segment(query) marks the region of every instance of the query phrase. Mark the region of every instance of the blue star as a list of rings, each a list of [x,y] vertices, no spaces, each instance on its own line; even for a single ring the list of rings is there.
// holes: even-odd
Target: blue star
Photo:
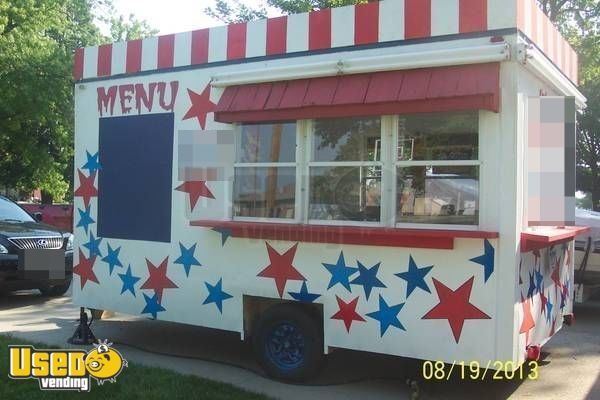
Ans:
[[[549,295],[546,304],[546,318],[548,323],[552,322],[551,321],[551,315],[553,307],[553,305],[550,301],[550,297]]]
[[[400,273],[394,274],[407,282],[407,291],[406,298],[408,298],[414,290],[414,289],[419,288],[429,293],[431,293],[429,288],[424,278],[431,270],[434,266],[429,266],[421,268],[418,268],[412,256],[413,255],[409,255],[409,268],[407,272]]]
[[[535,282],[534,275],[533,273],[529,273],[529,286],[527,296],[528,298],[532,298],[534,295],[536,290],[536,286]]]
[[[84,210],[78,208],[80,219],[76,226],[77,227],[83,227],[86,234],[88,233],[88,229],[89,225],[95,223],[95,220],[92,219],[90,214],[91,210],[91,206],[87,206],[84,212]]]
[[[372,289],[376,287],[383,288],[387,287],[376,277],[381,263],[378,263],[369,269],[367,269],[364,265],[357,261],[359,272],[359,276],[354,279],[350,283],[363,286],[367,300],[368,300]]]
[[[136,297],[135,290],[135,284],[142,278],[135,276],[133,276],[131,272],[131,265],[129,265],[127,270],[125,274],[118,274],[123,283],[122,289],[121,291],[121,295],[127,291],[129,291],[134,295],[132,296]]]
[[[484,282],[486,282],[492,274],[494,270],[494,256],[495,252],[494,248],[486,238],[484,241],[484,254],[480,256],[470,259],[470,261],[480,264],[484,267]]]
[[[379,298],[379,309],[378,311],[366,314],[369,317],[379,321],[380,325],[380,336],[382,337],[390,326],[393,326],[405,331],[406,330],[399,320],[398,315],[405,303],[401,303],[393,306],[389,306],[384,299],[380,293]]]
[[[101,259],[109,265],[109,276],[110,274],[111,276],[115,266],[123,267],[123,266],[119,259],[119,255],[121,248],[121,247],[114,249],[111,248],[110,244],[107,243],[108,255]]]
[[[221,234],[221,239],[222,245],[223,247],[226,243],[229,237],[232,236],[232,232],[231,229],[227,228],[220,228],[216,227],[212,229],[212,230]]]
[[[560,295],[561,299],[560,304],[560,309],[563,310],[566,305],[566,296],[564,291],[562,290],[560,290]]]
[[[215,303],[221,314],[222,312],[222,305],[223,301],[234,297],[227,293],[222,290],[222,277],[215,286],[211,285],[207,282],[204,282],[209,292],[208,296],[203,303],[203,305],[209,304],[211,303]]]
[[[543,276],[540,269],[534,271],[535,275],[536,286],[538,291],[542,290]]]
[[[156,294],[152,297],[147,296],[144,292],[143,294],[146,305],[141,313],[144,314],[146,313],[151,314],[153,319],[157,319],[157,313],[159,312],[166,311],[166,309],[158,302],[158,298]]]
[[[338,260],[336,264],[332,264],[322,263],[322,264],[332,275],[327,289],[331,288],[335,285],[339,283],[349,291],[351,292],[351,289],[349,279],[359,269],[346,266],[343,253],[342,251],[339,256]]]
[[[86,156],[87,160],[85,164],[83,165],[82,169],[86,169],[89,171],[90,175],[97,171],[101,169],[101,166],[98,159],[99,153],[97,152],[93,155],[91,155],[86,149]]]
[[[181,256],[174,261],[174,263],[182,264],[185,270],[187,278],[189,277],[189,273],[192,265],[201,266],[200,262],[196,259],[194,255],[196,247],[196,243],[188,249],[184,247],[181,241],[179,244],[180,248]]]
[[[93,233],[90,232],[90,238],[89,242],[83,244],[83,246],[87,248],[89,251],[89,257],[91,258],[97,256],[102,256],[100,249],[100,245],[102,240],[104,240],[102,238],[98,238],[96,239],[93,234]]]
[[[288,292],[291,297],[298,301],[305,303],[313,303],[316,299],[320,297],[322,295],[317,294],[309,293],[307,287],[306,281],[303,281],[302,286],[300,290],[300,292]]]

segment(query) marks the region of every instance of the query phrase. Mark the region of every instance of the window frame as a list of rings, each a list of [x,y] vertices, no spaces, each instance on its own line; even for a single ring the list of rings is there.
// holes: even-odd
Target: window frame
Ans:
[[[432,229],[455,230],[480,230],[481,222],[481,206],[482,202],[481,177],[481,168],[482,164],[481,157],[481,141],[482,115],[479,110],[474,110],[470,111],[463,111],[477,113],[478,122],[477,137],[478,138],[477,151],[478,156],[476,160],[418,160],[412,161],[398,160],[399,153],[398,145],[394,146],[391,171],[393,188],[392,203],[393,201],[393,227],[408,229]],[[431,224],[408,222],[398,222],[397,197],[397,186],[398,168],[417,167],[420,166],[476,166],[478,169],[478,213],[477,222],[472,225],[450,224]],[[402,114],[393,117],[393,131],[394,143],[398,143],[399,135],[399,121]]]
[[[300,169],[298,163],[300,145],[299,138],[300,133],[299,121],[280,121],[267,124],[277,124],[294,123],[296,126],[296,149],[294,162],[258,162],[246,163],[238,162],[239,151],[242,149],[239,146],[241,139],[241,130],[243,125],[267,125],[265,124],[234,124],[234,140],[233,142],[235,154],[233,169],[231,216],[233,221],[246,222],[255,222],[278,223],[297,224],[301,222],[299,214],[299,203],[298,201],[300,189],[298,184],[299,172]],[[279,218],[257,217],[236,216],[235,207],[235,183],[236,169],[245,168],[269,168],[267,167],[288,168],[295,168],[296,181],[295,186],[294,218]]]
[[[242,124],[234,124],[235,161],[233,167],[231,220],[241,222],[257,222],[287,224],[300,224],[334,226],[381,227],[407,229],[438,230],[461,230],[476,231],[481,229],[483,196],[481,148],[483,114],[478,110],[471,110],[477,113],[478,121],[478,158],[474,160],[434,160],[398,161],[399,120],[401,116],[411,114],[381,115],[381,149],[380,161],[354,161],[332,162],[312,161],[313,152],[314,120],[277,121],[283,123],[296,123],[296,145],[295,162],[271,163],[237,163],[241,128]],[[414,223],[397,221],[397,182],[398,168],[417,166],[474,166],[478,168],[478,200],[479,210],[477,223],[472,225]],[[347,166],[352,167],[377,166],[382,168],[380,216],[379,222],[367,221],[309,219],[310,201],[310,167],[330,167],[332,166]],[[241,217],[235,215],[235,169],[247,167],[294,167],[296,175],[294,218]]]
[[[381,136],[380,135],[381,147],[380,161],[312,161],[314,153],[313,143],[314,135],[314,120],[308,120],[306,126],[305,149],[306,153],[305,155],[304,176],[306,177],[305,196],[304,209],[305,223],[315,225],[350,226],[379,227],[385,226],[385,222],[383,218],[384,200],[387,196],[385,196],[384,179],[385,174],[384,149],[387,149],[388,143],[385,143],[384,137],[383,116],[380,116]],[[381,200],[379,221],[360,221],[336,220],[310,219],[310,168],[319,167],[380,167],[382,171],[381,184]]]

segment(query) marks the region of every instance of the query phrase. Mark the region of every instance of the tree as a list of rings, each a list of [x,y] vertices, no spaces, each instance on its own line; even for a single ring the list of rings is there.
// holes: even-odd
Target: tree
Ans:
[[[588,105],[587,109],[583,111],[578,120],[577,141],[577,189],[591,194],[591,200],[593,211],[600,211],[600,85],[596,79],[585,83],[582,90],[588,99]]]
[[[558,28],[563,30],[566,28],[576,26],[581,27],[589,27],[597,23],[600,7],[597,0],[537,0],[539,5],[542,10],[555,24]]]
[[[215,0],[215,7],[206,7],[205,11],[208,15],[225,23],[232,23],[249,21],[266,17],[267,11],[265,7],[254,9],[245,5],[238,0]],[[369,0],[267,0],[268,5],[280,10],[283,14],[293,14],[328,8],[369,2]]]
[[[112,40],[102,35],[95,23],[95,15],[105,8],[112,15],[111,34],[117,34],[122,38],[140,37],[153,32],[145,23],[137,23],[132,17],[126,23],[115,16],[111,1],[101,0],[30,0],[8,1],[1,0],[0,5],[0,105],[0,186],[30,192],[36,188],[42,188],[48,196],[60,201],[64,199],[72,182],[73,160],[73,97],[72,70],[73,54],[76,48],[93,45]]]
[[[225,0],[215,0],[215,7],[206,7],[204,12],[208,15],[224,23],[228,24],[254,20],[264,18],[267,16],[267,11],[264,7],[257,9],[253,9],[243,4],[238,0],[234,0],[230,3]]]
[[[0,3],[0,92],[2,96],[0,100],[0,185],[27,190],[44,186],[46,179],[55,180],[56,174],[65,175],[72,155],[72,90],[70,82],[73,48],[96,42],[100,34],[92,22],[93,18],[85,1],[81,0],[62,1],[58,0],[25,0]],[[66,193],[65,185],[57,185],[52,189],[55,196],[60,197]]]
[[[94,15],[99,23],[107,27],[110,35],[102,38],[102,42],[112,42],[125,41],[143,38],[156,35],[159,31],[150,26],[145,20],[139,20],[131,13],[126,19],[124,15],[119,15],[113,4],[112,0],[98,0],[94,7]]]
[[[600,211],[600,35],[598,30],[600,22],[600,2],[596,0],[538,0],[541,8],[549,17],[574,47],[580,56],[580,89],[588,100],[588,107],[578,116],[577,137],[577,189],[584,192],[590,193],[592,206],[594,211]]]
[[[138,21],[133,14],[130,14],[127,20],[121,15],[117,17],[113,17],[110,22],[110,42],[127,41],[156,35],[159,31],[149,26],[146,21]]]
[[[280,9],[284,13],[289,14],[305,12],[327,8],[338,7],[369,2],[369,0],[268,0],[268,4],[273,7]]]

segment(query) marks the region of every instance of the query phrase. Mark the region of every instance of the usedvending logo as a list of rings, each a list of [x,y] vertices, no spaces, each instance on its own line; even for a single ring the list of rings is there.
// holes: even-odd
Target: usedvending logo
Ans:
[[[127,362],[118,350],[111,348],[112,344],[106,340],[98,342],[91,351],[77,350],[39,350],[31,346],[9,345],[10,361],[9,377],[13,379],[37,379],[41,390],[58,390],[91,391],[91,378],[95,379],[100,385],[107,381],[114,383],[122,371],[127,366]]]

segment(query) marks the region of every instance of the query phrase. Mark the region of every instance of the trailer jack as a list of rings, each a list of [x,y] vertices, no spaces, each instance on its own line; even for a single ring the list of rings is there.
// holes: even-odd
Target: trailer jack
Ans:
[[[76,329],[73,335],[69,338],[67,342],[71,344],[78,345],[87,345],[92,344],[97,341],[90,327],[93,320],[93,316],[88,324],[88,317],[84,307],[80,307],[80,315],[79,324]]]

